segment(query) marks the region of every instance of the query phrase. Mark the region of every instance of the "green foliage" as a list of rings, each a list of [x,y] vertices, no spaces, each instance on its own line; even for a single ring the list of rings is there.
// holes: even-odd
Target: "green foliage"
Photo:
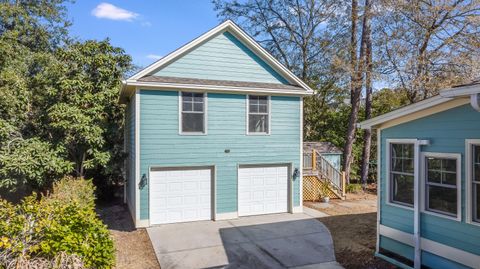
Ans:
[[[54,186],[54,193],[37,200],[37,195],[27,196],[17,206],[0,199],[0,229],[2,233],[0,240],[0,266],[17,259],[26,259],[37,258],[56,259],[62,252],[79,256],[86,268],[111,268],[114,264],[114,247],[113,242],[106,227],[96,215],[94,205],[94,187],[91,181],[82,179],[66,178]]]
[[[51,187],[52,183],[66,174],[74,174],[78,176],[94,176],[97,181],[110,183],[116,180],[121,180],[122,143],[123,108],[117,101],[121,78],[131,67],[131,59],[122,49],[111,46],[108,40],[102,41],[72,41],[68,35],[68,27],[70,23],[67,19],[65,1],[61,0],[29,1],[0,1],[0,73],[0,188],[13,191],[21,187],[42,191]]]
[[[360,184],[347,184],[346,188],[346,192],[349,193],[358,193],[362,191],[362,185]]]
[[[31,138],[31,139],[12,141],[0,150],[0,188],[4,188],[14,190],[20,186],[27,185],[35,189],[39,189],[43,186],[48,186],[56,179],[61,177],[64,173],[68,173],[72,168],[72,163],[64,159],[59,149],[54,149],[50,143],[41,141],[37,138]]]

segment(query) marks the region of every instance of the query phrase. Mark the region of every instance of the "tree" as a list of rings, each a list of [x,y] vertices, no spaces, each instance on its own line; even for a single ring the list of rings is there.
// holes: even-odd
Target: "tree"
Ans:
[[[372,53],[372,44],[370,20],[372,20],[371,15],[371,8],[370,3],[366,3],[365,12],[369,12],[370,14],[363,19],[368,18],[370,19],[365,22],[366,49],[366,53],[365,58],[366,58],[365,87],[365,120],[371,119],[372,114],[372,95],[373,91],[372,82],[373,68]],[[364,130],[362,155],[360,171],[360,177],[364,190],[366,187],[367,181],[369,173],[370,155],[371,142],[372,134],[370,129]]]
[[[43,138],[37,127],[43,126],[37,116],[45,107],[34,105],[34,100],[38,99],[37,93],[44,93],[46,89],[39,90],[42,70],[52,61],[52,51],[68,39],[66,35],[66,29],[69,24],[65,17],[66,11],[63,1],[19,1],[0,1],[0,8],[0,71],[0,188],[15,190],[26,185],[31,188],[37,189],[49,184],[58,176],[68,172],[71,168],[71,163],[63,157],[62,150]]]
[[[350,182],[351,163],[352,164],[354,155],[352,153],[356,137],[357,130],[356,126],[358,122],[361,98],[365,65],[365,57],[368,38],[369,34],[370,12],[371,4],[369,0],[365,0],[365,6],[363,16],[360,48],[358,48],[357,36],[358,12],[358,4],[357,0],[352,0],[351,9],[351,30],[350,53],[350,64],[351,81],[350,85],[351,89],[351,111],[349,117],[348,128],[346,134],[346,141],[344,147],[344,155],[343,166],[346,174],[347,182]],[[357,50],[361,51],[357,57]]]
[[[379,70],[393,86],[406,90],[411,103],[427,98],[437,93],[438,89],[445,88],[458,83],[467,82],[478,76],[480,69],[480,7],[480,1],[446,0],[415,1],[399,0],[384,0],[377,6],[378,18],[376,26],[376,42],[379,49],[379,58],[382,64]]]

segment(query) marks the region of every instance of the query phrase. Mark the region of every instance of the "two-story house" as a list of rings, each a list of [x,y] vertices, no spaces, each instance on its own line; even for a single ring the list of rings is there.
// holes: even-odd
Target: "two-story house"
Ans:
[[[226,21],[124,81],[119,100],[126,105],[125,136],[127,179],[125,187],[126,200],[136,227],[145,227],[158,224],[204,220],[220,220],[252,215],[302,211],[302,138],[303,96],[314,93],[309,87],[281,64],[233,22]]]

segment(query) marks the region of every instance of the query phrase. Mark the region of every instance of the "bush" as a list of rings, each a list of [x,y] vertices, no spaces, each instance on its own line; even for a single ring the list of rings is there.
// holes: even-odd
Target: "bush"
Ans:
[[[362,192],[362,185],[360,184],[348,184],[346,187],[346,192],[349,193],[358,193]]]
[[[0,230],[3,234],[0,240],[0,267],[8,267],[14,264],[24,264],[25,260],[37,260],[41,261],[46,259],[55,264],[66,264],[73,260],[77,266],[79,258],[84,268],[111,268],[114,264],[114,245],[107,228],[96,215],[94,201],[94,187],[91,181],[81,179],[65,178],[55,185],[51,194],[38,199],[36,194],[25,198],[18,206],[0,199]],[[71,266],[67,268],[83,268],[76,266]]]

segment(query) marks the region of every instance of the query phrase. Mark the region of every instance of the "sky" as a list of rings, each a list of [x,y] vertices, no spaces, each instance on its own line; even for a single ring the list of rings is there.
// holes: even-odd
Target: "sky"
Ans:
[[[70,30],[72,35],[83,40],[93,39],[98,40],[109,38],[114,46],[122,47],[133,59],[134,64],[143,68],[214,27],[221,22],[217,17],[210,0],[169,0],[131,1],[122,0],[102,1],[82,0],[68,5],[68,15],[73,24]]]

